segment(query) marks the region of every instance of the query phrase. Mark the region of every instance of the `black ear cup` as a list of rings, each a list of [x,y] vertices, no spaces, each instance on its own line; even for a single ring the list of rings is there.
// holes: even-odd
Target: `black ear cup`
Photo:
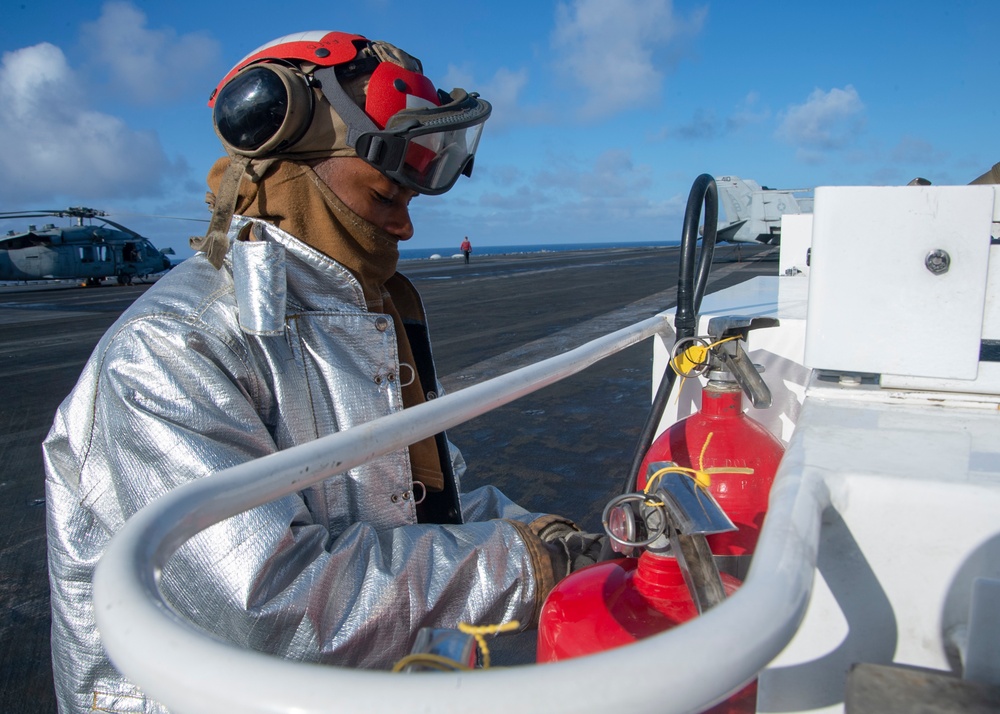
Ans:
[[[216,132],[228,150],[240,155],[257,158],[282,151],[293,145],[308,129],[313,114],[313,94],[303,74],[283,64],[265,63],[250,66],[241,71],[220,90],[215,100],[213,116]]]

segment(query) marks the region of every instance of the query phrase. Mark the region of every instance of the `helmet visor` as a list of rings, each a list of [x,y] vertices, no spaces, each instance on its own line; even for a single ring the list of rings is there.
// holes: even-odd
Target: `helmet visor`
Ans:
[[[461,90],[454,90],[451,95],[452,101],[440,107],[432,106],[402,110],[391,117],[383,131],[369,132],[358,138],[355,148],[358,155],[397,182],[420,193],[434,195],[448,191],[462,174],[471,175],[473,161],[484,123],[491,113],[491,105],[474,94],[470,95]]]

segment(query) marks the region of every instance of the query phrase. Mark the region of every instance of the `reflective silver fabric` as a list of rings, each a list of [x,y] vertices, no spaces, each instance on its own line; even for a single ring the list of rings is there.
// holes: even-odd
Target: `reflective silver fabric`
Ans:
[[[116,672],[104,654],[91,609],[91,574],[110,537],[141,507],[181,483],[402,409],[399,380],[384,378],[399,371],[392,321],[367,311],[361,288],[345,268],[269,225],[263,242],[238,242],[234,237],[248,219],[238,217],[232,228],[232,249],[219,272],[201,254],[180,264],[128,309],[101,340],[71,395],[62,403],[45,444],[53,661],[60,711],[164,712]],[[530,620],[536,593],[527,549],[506,517],[526,522],[534,519],[492,487],[463,496],[464,526],[417,525],[408,453],[404,449],[295,495],[253,510],[209,529],[185,545],[166,567],[161,587],[179,611],[208,632],[238,645],[297,659],[360,667],[387,667],[407,652],[418,627]],[[465,468],[459,453],[452,450],[457,474]]]

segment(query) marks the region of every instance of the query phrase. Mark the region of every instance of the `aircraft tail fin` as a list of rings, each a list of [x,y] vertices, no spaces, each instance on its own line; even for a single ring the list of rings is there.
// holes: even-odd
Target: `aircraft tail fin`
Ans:
[[[774,189],[762,186],[753,180],[730,175],[716,177],[720,207],[720,213],[717,235],[719,240],[734,242],[760,243],[777,246],[780,242],[781,216],[787,214],[795,214],[812,211],[812,198],[795,196],[813,189]]]
[[[750,209],[754,192],[761,190],[761,186],[753,180],[745,180],[735,176],[722,176],[716,178],[719,196],[720,207],[724,213],[726,222],[729,225],[745,223],[750,217]]]

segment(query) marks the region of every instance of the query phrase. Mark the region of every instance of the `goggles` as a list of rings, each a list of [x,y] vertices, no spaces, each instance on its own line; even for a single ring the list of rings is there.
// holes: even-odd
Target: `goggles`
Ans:
[[[358,137],[354,147],[358,156],[378,169],[384,174],[402,185],[423,194],[436,195],[448,191],[461,175],[471,176],[475,154],[484,124],[491,113],[491,105],[474,94],[469,94],[459,88],[448,95],[440,92],[441,98],[450,100],[439,107],[429,103],[424,106],[404,109],[391,116],[384,130],[367,132]]]

